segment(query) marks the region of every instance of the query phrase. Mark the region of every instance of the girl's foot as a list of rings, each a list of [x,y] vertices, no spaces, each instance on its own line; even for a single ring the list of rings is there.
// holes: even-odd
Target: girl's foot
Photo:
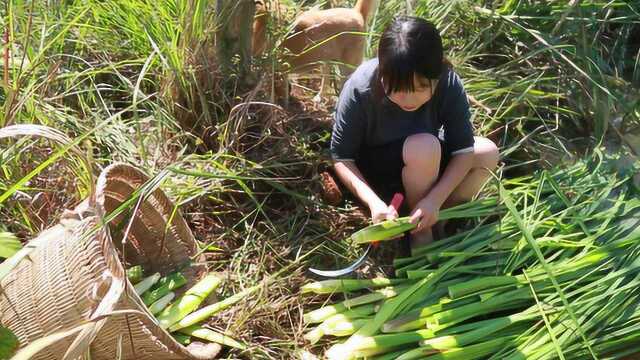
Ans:
[[[396,246],[395,247],[395,258],[399,258],[410,257],[411,255],[411,250],[410,243],[411,235],[407,233],[395,242]]]
[[[433,239],[437,241],[445,238],[449,236],[446,230],[447,220],[442,220],[444,221],[439,221],[432,227]]]
[[[412,234],[411,235],[410,245],[412,250],[429,244],[434,241],[432,230],[430,229],[426,229],[428,230],[421,231],[420,233]]]

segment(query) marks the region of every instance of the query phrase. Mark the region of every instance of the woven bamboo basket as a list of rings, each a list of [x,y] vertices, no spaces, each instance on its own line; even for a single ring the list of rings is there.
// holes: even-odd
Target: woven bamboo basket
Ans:
[[[189,264],[197,249],[194,237],[180,213],[160,189],[156,189],[140,201],[136,200],[122,213],[109,222],[107,226],[101,226],[105,215],[115,210],[149,179],[141,172],[129,165],[115,164],[104,170],[97,181],[95,196],[63,215],[59,224],[43,232],[32,243],[41,244],[18,264],[0,283],[0,323],[14,332],[23,348],[39,339],[60,337],[61,333],[68,333],[34,355],[33,359],[43,360],[88,358],[96,360],[130,359],[134,360],[213,359],[221,348],[213,344],[184,348],[158,326],[126,278],[124,268],[138,263],[148,272],[159,272],[164,275]],[[192,285],[202,276],[206,269],[198,263],[201,257],[183,271],[189,282],[183,289]],[[122,241],[128,227],[128,236]]]

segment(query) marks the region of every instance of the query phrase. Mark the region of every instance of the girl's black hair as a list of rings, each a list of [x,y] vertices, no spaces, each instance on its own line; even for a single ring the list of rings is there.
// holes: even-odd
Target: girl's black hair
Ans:
[[[398,92],[414,92],[414,75],[419,75],[431,80],[438,79],[447,65],[443,55],[443,49],[442,40],[438,31],[432,23],[422,18],[405,16],[396,18],[384,31],[379,42],[378,55],[379,64],[378,73],[379,80],[384,81],[384,89],[385,93]]]

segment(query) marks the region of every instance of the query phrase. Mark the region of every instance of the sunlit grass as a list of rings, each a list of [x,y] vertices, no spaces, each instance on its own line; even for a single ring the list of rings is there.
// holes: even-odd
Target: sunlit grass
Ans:
[[[308,106],[286,111],[268,103],[282,50],[274,47],[254,63],[254,71],[262,86],[256,93],[239,90],[237,73],[220,74],[215,54],[215,33],[229,16],[216,12],[216,1],[180,0],[161,2],[125,0],[121,1],[10,2],[0,12],[12,46],[3,49],[0,65],[0,126],[15,124],[46,125],[60,132],[78,147],[76,157],[63,145],[26,136],[0,140],[0,232],[11,232],[24,241],[56,222],[60,212],[88,196],[91,176],[115,160],[136,165],[151,176],[165,174],[161,187],[179,205],[206,254],[210,268],[229,275],[223,290],[227,296],[252,287],[265,277],[313,249],[315,254],[263,291],[257,291],[240,310],[232,308],[220,314],[215,323],[251,345],[246,358],[277,359],[305,347],[300,313],[314,300],[297,298],[296,291],[307,265],[348,262],[359,254],[359,247],[339,241],[368,221],[355,210],[351,198],[338,207],[327,206],[321,199],[317,173],[327,166],[330,124],[319,124],[312,119],[330,118],[331,106],[307,113]],[[640,77],[637,54],[629,53],[627,38],[640,23],[638,5],[631,2],[581,2],[574,8],[566,0],[547,5],[531,1],[499,1],[490,6],[478,1],[421,1],[385,0],[372,18],[366,56],[374,56],[378,34],[395,15],[413,12],[433,20],[442,31],[448,56],[461,76],[472,101],[473,122],[478,134],[488,136],[501,146],[507,168],[520,173],[589,151],[594,144],[632,142],[640,119],[640,93],[631,86]],[[282,20],[270,25],[270,39],[277,44],[286,36],[290,24]],[[321,1],[307,1],[300,11]],[[83,165],[78,156],[85,157],[90,165]],[[188,119],[194,129],[184,127]]]

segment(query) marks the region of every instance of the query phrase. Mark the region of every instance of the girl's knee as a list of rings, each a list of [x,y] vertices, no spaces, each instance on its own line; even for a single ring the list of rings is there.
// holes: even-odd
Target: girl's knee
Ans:
[[[498,167],[499,159],[500,159],[499,150],[496,144],[491,140],[487,138],[483,137],[475,137],[474,154],[475,156],[474,167],[479,168],[487,168],[492,170]]]
[[[427,167],[439,167],[441,155],[441,148],[439,140],[433,135],[426,133],[411,135],[405,140],[403,148],[403,161],[406,166]]]

